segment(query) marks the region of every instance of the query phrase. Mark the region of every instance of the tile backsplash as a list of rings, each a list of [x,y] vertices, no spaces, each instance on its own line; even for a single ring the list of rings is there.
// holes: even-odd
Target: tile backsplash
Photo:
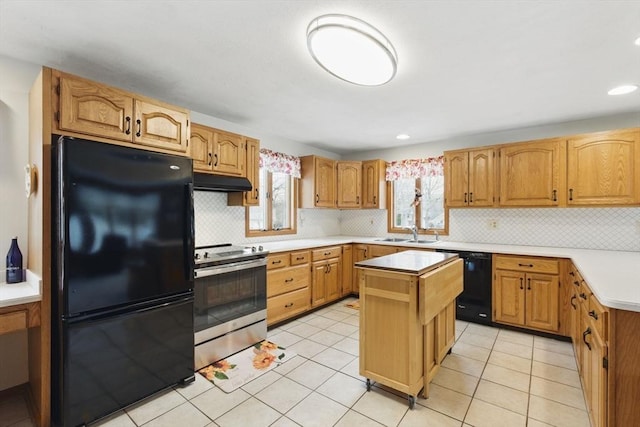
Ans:
[[[450,209],[450,236],[442,236],[443,240],[484,243],[566,247],[609,250],[640,251],[640,208],[563,208],[517,209]],[[194,195],[196,246],[228,242],[239,244],[341,235],[364,236],[387,236],[387,210],[360,210],[298,209],[298,233],[293,235],[259,238],[246,238],[244,231],[245,208],[239,207],[227,207],[227,194],[221,193],[196,191]],[[489,223],[495,223],[495,228],[490,227]]]

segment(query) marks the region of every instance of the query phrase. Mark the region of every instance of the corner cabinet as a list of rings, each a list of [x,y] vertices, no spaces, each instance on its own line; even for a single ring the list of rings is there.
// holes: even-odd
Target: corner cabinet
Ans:
[[[338,161],[336,167],[336,176],[337,208],[361,208],[361,193],[362,171],[362,162],[358,161]]]
[[[499,206],[558,206],[563,204],[565,195],[564,189],[566,185],[566,145],[564,140],[556,139],[550,139],[538,141],[512,144],[501,147],[498,152],[499,160]]]
[[[494,267],[493,298],[493,320],[498,323],[502,323],[532,329],[556,333],[559,329],[559,260],[548,258],[494,255],[493,263]]]
[[[377,159],[362,162],[362,202],[361,207],[365,209],[382,209],[386,208],[386,183],[385,179],[386,169],[386,161]]]
[[[568,197],[567,204],[571,206],[616,205],[637,205],[640,201],[640,128],[632,128],[613,131],[602,132],[573,137],[568,140],[567,155],[567,181]]]
[[[495,152],[493,148],[484,149],[451,151],[444,153],[445,161],[444,167],[446,180],[445,197],[446,205],[450,207],[493,206],[495,198],[494,193],[495,185],[494,162]]]
[[[169,152],[187,153],[189,132],[189,111],[185,109],[168,104],[55,70],[52,72],[53,86],[55,91],[53,104],[54,122],[60,133],[65,134],[96,137],[133,144]]]
[[[336,161],[334,160],[313,155],[301,157],[300,203],[301,208],[336,208]]]

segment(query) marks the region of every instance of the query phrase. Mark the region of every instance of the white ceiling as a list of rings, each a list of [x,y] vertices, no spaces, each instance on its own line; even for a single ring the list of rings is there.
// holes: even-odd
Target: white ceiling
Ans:
[[[629,112],[640,113],[640,92],[612,98],[606,90],[623,83],[640,84],[640,47],[632,43],[640,34],[640,0],[612,1],[561,0],[543,1],[352,1],[338,0],[294,1],[164,1],[60,1],[0,0],[0,54],[41,65],[45,65],[144,94],[263,132],[340,153],[426,142],[459,136]],[[326,13],[344,13],[363,19],[382,31],[393,43],[400,59],[396,79],[381,87],[361,87],[341,81],[322,70],[306,51],[306,27],[313,18]],[[411,139],[402,143],[394,138],[399,133],[410,133]]]

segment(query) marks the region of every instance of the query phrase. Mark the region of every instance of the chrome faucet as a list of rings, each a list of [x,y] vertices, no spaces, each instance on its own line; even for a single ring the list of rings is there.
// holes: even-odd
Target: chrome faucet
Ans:
[[[411,231],[413,236],[413,241],[418,241],[418,233],[416,225],[415,224],[411,226],[404,226],[403,228]]]

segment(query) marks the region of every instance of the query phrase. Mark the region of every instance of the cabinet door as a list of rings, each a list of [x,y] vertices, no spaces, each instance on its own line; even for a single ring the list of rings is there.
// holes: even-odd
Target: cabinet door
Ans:
[[[218,174],[236,176],[245,176],[244,163],[245,154],[244,139],[241,135],[234,134],[218,130],[214,130],[213,137],[213,171]]]
[[[368,259],[368,245],[360,244],[353,244],[353,263],[354,263]],[[353,292],[359,295],[360,278],[358,269],[353,268]]]
[[[385,192],[386,184],[384,175],[385,173],[385,162],[382,160],[371,160],[362,162],[362,208],[374,208],[376,209],[385,207]]]
[[[255,206],[259,205],[259,159],[260,143],[258,139],[246,138],[245,142],[246,144],[246,162],[245,164],[246,176],[252,184],[252,190],[244,193],[244,198],[245,206]]]
[[[568,141],[567,162],[567,169],[568,205],[622,205],[637,204],[639,200],[640,162],[640,128],[622,131],[601,132]]]
[[[589,404],[589,409],[591,413],[592,427],[605,427],[607,424],[607,392],[608,370],[603,364],[603,360],[607,357],[607,347],[602,338],[595,330],[591,335],[591,377],[590,390],[591,394]]]
[[[189,117],[187,112],[170,108],[157,102],[135,99],[134,102],[135,119],[133,142],[137,144],[169,150],[181,153],[186,153],[188,146],[188,123]]]
[[[558,313],[559,281],[558,276],[542,274],[528,273],[525,278],[526,282],[526,325],[535,328],[549,330],[554,332],[558,330]]]
[[[133,97],[124,92],[101,84],[78,79],[62,74],[60,80],[59,125],[60,129],[88,135],[98,136],[123,141],[132,141],[134,125],[133,120]]]
[[[193,160],[193,167],[195,171],[202,171],[209,172],[212,170],[213,160],[213,132],[208,128],[195,124],[191,124],[190,149],[190,156]]]
[[[341,296],[344,296],[353,293],[353,256],[352,245],[342,245],[342,271]]]
[[[326,291],[327,261],[320,261],[312,263],[312,286],[311,305],[314,307],[323,304],[327,301],[326,296],[327,292]]]
[[[512,324],[521,326],[525,324],[525,290],[524,286],[525,274],[518,272],[503,270],[496,270],[496,276],[494,294],[494,321]]]
[[[451,207],[459,207],[468,205],[468,174],[469,170],[468,155],[468,151],[458,151],[445,153],[445,192],[446,204]]]
[[[315,164],[314,188],[316,192],[314,203],[315,207],[327,207],[331,208],[336,206],[336,189],[335,191],[336,170],[335,161],[328,159],[315,157]]]
[[[361,204],[361,177],[362,163],[357,161],[352,161],[348,162],[340,161],[337,164],[337,207],[342,208],[360,208]]]
[[[468,188],[469,194],[468,196],[469,206],[493,206],[494,202],[494,188],[495,184],[494,175],[494,149],[485,149],[483,150],[476,150],[468,152]]]
[[[327,264],[327,269],[325,275],[325,282],[326,302],[332,301],[340,298],[341,294],[341,277],[342,279],[341,263],[339,258],[334,258],[329,260]]]
[[[536,142],[515,144],[502,147],[499,152],[500,164],[500,189],[499,202],[501,206],[557,206],[561,197],[564,193],[560,194],[564,187],[565,156],[566,148],[561,141],[554,139]]]

